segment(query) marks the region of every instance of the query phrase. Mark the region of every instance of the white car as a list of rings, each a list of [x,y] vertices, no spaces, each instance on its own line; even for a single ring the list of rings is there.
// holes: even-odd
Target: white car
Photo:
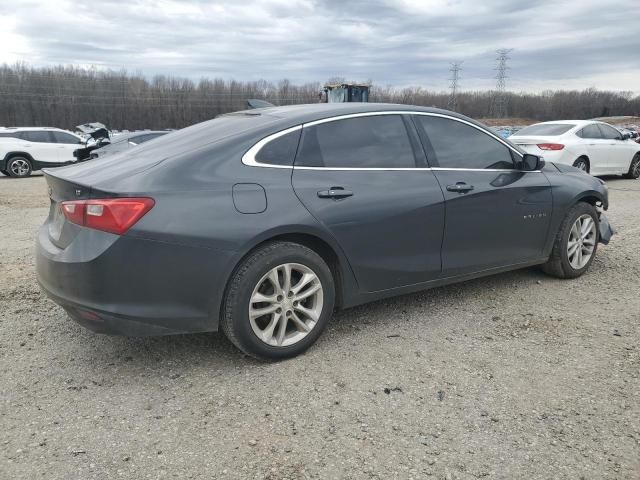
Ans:
[[[638,178],[640,174],[640,145],[631,140],[612,126],[602,122],[573,120],[538,123],[524,128],[508,139],[529,153],[541,156],[547,161],[572,165],[596,176],[601,175],[624,175],[628,178]]]
[[[16,177],[22,177],[29,176],[32,171],[39,170],[43,168],[62,166],[75,162],[74,151],[82,147],[86,144],[80,136],[61,129],[45,127],[18,127],[14,128],[0,128],[0,171],[5,175]]]

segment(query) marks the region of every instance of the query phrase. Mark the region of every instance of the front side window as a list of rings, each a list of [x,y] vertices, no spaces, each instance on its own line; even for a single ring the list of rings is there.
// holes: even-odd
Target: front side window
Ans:
[[[590,139],[599,139],[603,138],[600,130],[596,124],[590,124],[583,128],[579,133],[581,138]]]
[[[80,142],[78,138],[72,135],[63,132],[53,131],[52,134],[56,143],[65,144],[79,144]]]
[[[296,161],[296,166],[336,168],[412,168],[416,167],[414,154],[404,122],[400,115],[373,115],[326,122],[304,128],[300,147]]]
[[[23,139],[30,142],[45,143],[53,143],[48,131],[24,131],[21,135]]]
[[[259,163],[273,165],[292,166],[293,164],[300,136],[300,131],[299,129],[280,136],[266,143],[258,152],[254,159]]]
[[[503,169],[514,169],[514,163],[509,149],[503,144],[483,131],[455,120],[440,117],[419,115],[415,117],[417,121],[423,128],[432,145],[437,162],[441,168]]]
[[[602,132],[603,138],[608,139],[606,140],[619,139],[622,137],[621,133],[614,128],[608,125],[603,124],[599,124],[598,126]]]

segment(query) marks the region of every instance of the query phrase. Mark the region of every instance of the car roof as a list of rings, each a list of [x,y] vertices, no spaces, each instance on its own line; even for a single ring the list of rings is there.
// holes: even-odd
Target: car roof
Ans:
[[[281,119],[293,124],[309,122],[337,116],[361,113],[385,111],[401,111],[438,113],[466,119],[467,118],[454,112],[431,107],[425,107],[402,104],[374,103],[353,103],[321,103],[271,107],[239,111],[221,115],[222,116],[246,115],[249,116],[267,116]]]
[[[8,132],[31,131],[39,131],[44,130],[55,131],[59,131],[67,133],[73,133],[66,130],[55,127],[0,127],[0,132],[6,133]]]

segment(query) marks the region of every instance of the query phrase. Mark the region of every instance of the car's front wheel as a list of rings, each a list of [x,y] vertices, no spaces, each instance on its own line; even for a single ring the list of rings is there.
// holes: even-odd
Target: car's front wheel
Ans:
[[[15,156],[8,160],[7,165],[7,170],[8,174],[12,177],[26,177],[30,175],[32,171],[32,167],[30,162],[27,158],[20,156]]]
[[[542,267],[547,274],[560,278],[575,278],[585,273],[595,258],[599,239],[599,221],[597,212],[593,206],[587,203],[580,202],[571,208],[563,221],[555,240],[550,258]]]
[[[633,158],[630,165],[628,173],[624,175],[625,178],[634,179],[636,179],[640,177],[640,154],[636,154]]]
[[[278,360],[292,357],[301,353],[311,346],[321,334],[333,313],[335,298],[335,288],[331,271],[325,261],[314,251],[302,245],[290,242],[274,242],[264,246],[249,255],[236,270],[228,287],[222,312],[221,327],[230,340],[241,350],[261,360]]]

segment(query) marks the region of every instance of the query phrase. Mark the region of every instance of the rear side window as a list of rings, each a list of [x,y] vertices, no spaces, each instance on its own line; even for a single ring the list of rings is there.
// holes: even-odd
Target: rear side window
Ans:
[[[295,131],[282,135],[270,141],[263,146],[255,156],[256,162],[266,164],[275,165],[292,166],[293,164],[300,136],[300,129]]]
[[[0,138],[19,138],[19,134],[17,132],[15,133],[0,133]]]
[[[53,143],[48,131],[25,131],[20,134],[22,138],[27,141],[39,143]]]
[[[558,136],[563,134],[575,126],[570,124],[536,124],[522,129],[514,135],[521,136],[532,136],[536,135],[547,136]]]
[[[300,148],[296,162],[296,166],[336,168],[415,168],[415,157],[403,119],[398,115],[375,115],[327,122],[304,128]]]
[[[491,136],[478,129],[454,120],[439,117],[425,116],[416,116],[417,123],[422,126],[428,137],[432,146],[438,163],[441,168],[503,169],[514,169],[514,163],[509,149],[503,144]]]
[[[595,139],[599,139],[603,138],[599,128],[598,128],[597,124],[590,124],[583,128],[579,133],[581,138]]]
[[[622,136],[620,132],[614,128],[608,125],[600,124],[598,126],[602,132],[604,138],[609,140],[614,139],[620,139]]]

